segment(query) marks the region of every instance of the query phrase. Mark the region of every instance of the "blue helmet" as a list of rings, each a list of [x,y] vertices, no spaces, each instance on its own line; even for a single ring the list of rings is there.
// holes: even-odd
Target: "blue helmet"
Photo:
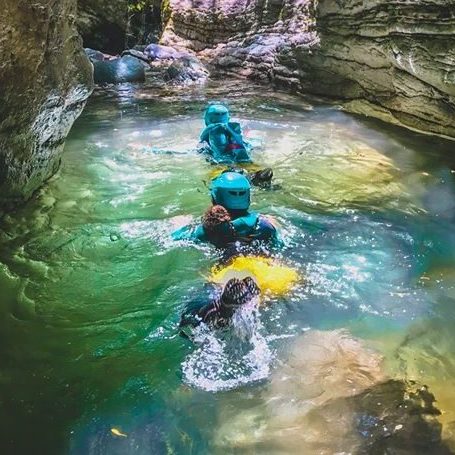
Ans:
[[[249,180],[241,174],[236,172],[225,172],[213,180],[210,188],[210,192],[214,204],[222,205],[224,207],[228,210],[247,210],[250,205],[250,192],[251,186]]]
[[[204,119],[206,126],[216,123],[228,124],[230,118],[229,111],[225,105],[219,104],[214,104],[208,106],[206,110]]]

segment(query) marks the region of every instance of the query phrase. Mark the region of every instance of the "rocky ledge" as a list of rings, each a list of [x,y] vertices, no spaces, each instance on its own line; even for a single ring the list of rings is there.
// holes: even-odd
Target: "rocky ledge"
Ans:
[[[80,38],[74,27],[77,0],[4,0],[0,23],[0,146],[0,210],[13,208],[20,202],[29,198],[36,189],[58,169],[65,139],[74,121],[81,112],[92,89],[93,68],[83,51]]]
[[[418,2],[406,0],[240,0],[236,1],[222,0],[215,5],[208,1],[170,0],[164,3],[163,14],[165,22],[163,43],[191,48],[220,72],[267,81],[294,91],[316,94],[336,99],[349,111],[376,117],[392,123],[426,132],[455,138],[455,5],[452,0],[423,0]]]

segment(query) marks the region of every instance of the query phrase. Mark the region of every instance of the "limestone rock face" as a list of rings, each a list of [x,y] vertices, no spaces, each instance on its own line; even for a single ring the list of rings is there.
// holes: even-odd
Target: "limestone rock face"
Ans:
[[[166,21],[163,39],[165,44],[183,45],[198,51],[221,72],[268,81],[297,91],[327,96],[341,100],[347,110],[377,117],[390,122],[431,133],[455,137],[455,3],[451,0],[428,0],[411,2],[407,0],[262,0],[221,0],[214,5],[209,1],[168,0],[162,14]]]
[[[92,89],[92,66],[83,52],[80,38],[75,29],[76,0],[6,0],[2,3],[3,9],[0,21],[0,209],[13,207],[17,203],[26,199],[47,179],[58,169],[65,139],[74,121],[81,112]]]

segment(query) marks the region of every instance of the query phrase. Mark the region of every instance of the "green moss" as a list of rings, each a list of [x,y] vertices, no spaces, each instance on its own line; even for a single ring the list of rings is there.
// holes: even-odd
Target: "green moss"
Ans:
[[[163,0],[161,4],[161,14],[163,29],[167,24],[167,23],[171,17],[172,13],[171,5],[170,4],[170,0]]]

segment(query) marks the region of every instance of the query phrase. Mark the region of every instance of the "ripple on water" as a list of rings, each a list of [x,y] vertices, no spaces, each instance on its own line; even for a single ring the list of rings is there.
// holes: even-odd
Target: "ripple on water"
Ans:
[[[265,379],[270,373],[270,365],[273,358],[272,352],[262,332],[263,328],[257,309],[249,305],[245,308],[238,309],[233,319],[233,326],[223,330],[212,330],[202,323],[194,332],[194,342],[197,346],[182,363],[182,368],[184,380],[187,384],[207,391],[214,392],[233,389]]]
[[[279,389],[280,362],[285,358],[286,339],[312,328],[350,328],[381,347],[389,365],[398,358],[397,374],[428,381],[444,403],[445,416],[454,414],[455,402],[447,391],[453,390],[453,305],[446,292],[455,282],[452,274],[432,288],[420,279],[436,267],[453,268],[455,237],[453,209],[454,181],[452,147],[436,140],[353,117],[330,107],[309,104],[289,96],[235,83],[166,92],[157,87],[130,86],[96,92],[68,138],[61,171],[34,198],[27,207],[5,218],[0,229],[1,359],[5,358],[0,394],[13,400],[0,413],[0,427],[6,429],[7,440],[24,441],[27,451],[56,452],[56,436],[63,440],[78,412],[104,423],[89,434],[82,433],[80,447],[107,452],[118,445],[106,420],[115,419],[122,430],[133,435],[122,443],[123,454],[133,450],[133,439],[146,454],[155,447],[169,447],[160,434],[155,446],[149,442],[155,424],[148,429],[130,401],[134,395],[152,421],[165,408],[174,411],[164,432],[169,435],[178,420],[185,453],[193,443],[204,452],[214,432],[217,450],[230,451],[241,440],[258,450],[273,446],[272,437],[285,447],[294,439],[297,448],[301,437],[323,440],[331,429],[300,413],[312,399],[317,401],[324,379],[307,382],[309,341],[299,345],[304,360],[285,373],[301,380],[295,388],[285,381]],[[175,335],[179,317],[189,293],[200,290],[218,254],[213,248],[169,240],[172,229],[198,219],[209,203],[206,184],[214,170],[194,149],[202,123],[202,110],[208,100],[228,101],[254,147],[254,159],[258,166],[272,166],[281,189],[270,191],[253,190],[253,209],[274,215],[281,224],[287,247],[278,257],[305,278],[305,286],[297,286],[288,296],[268,299],[254,325],[237,322],[243,331],[214,332],[201,329],[194,347]],[[244,392],[260,402],[261,412],[237,415],[240,408],[251,405]],[[336,396],[350,393],[339,382],[330,386]],[[345,368],[357,382],[361,373],[351,364]],[[224,411],[223,400],[232,401],[236,416]],[[313,373],[337,378],[319,364]],[[361,341],[347,346],[355,352],[364,352]],[[369,379],[378,379],[374,367]],[[223,390],[223,394],[205,393]]]

